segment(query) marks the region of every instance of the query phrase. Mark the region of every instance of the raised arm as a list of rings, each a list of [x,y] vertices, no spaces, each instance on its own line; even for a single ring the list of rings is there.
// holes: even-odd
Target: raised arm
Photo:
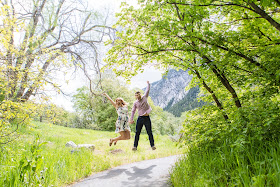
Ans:
[[[112,100],[108,94],[104,93],[103,94],[111,103],[115,108],[117,107],[116,103]]]
[[[147,83],[147,87],[146,91],[144,95],[146,97],[148,97],[150,89],[150,84],[148,80]]]

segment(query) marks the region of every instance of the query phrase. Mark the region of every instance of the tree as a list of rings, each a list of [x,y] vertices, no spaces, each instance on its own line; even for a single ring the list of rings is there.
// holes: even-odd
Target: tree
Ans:
[[[64,108],[58,106],[54,104],[38,104],[35,113],[33,116],[33,119],[42,122],[46,122],[51,123],[57,125],[66,126],[67,128],[68,124],[70,126],[72,114],[64,109]]]
[[[90,127],[90,125],[94,123],[95,120],[93,108],[91,106],[91,98],[89,89],[85,86],[82,87],[77,89],[77,93],[73,96],[74,107],[78,116],[76,117],[80,116],[81,121],[82,122],[74,125],[77,126],[81,128],[85,128]],[[78,122],[76,119],[76,123]]]
[[[233,1],[229,3],[221,1],[192,1],[188,3],[183,3],[179,1],[144,1],[140,9],[136,9],[125,5],[119,16],[118,26],[123,26],[125,30],[118,32],[119,39],[115,41],[113,46],[109,53],[107,60],[109,66],[114,68],[116,72],[129,78],[141,71],[143,66],[148,63],[153,64],[158,67],[166,67],[170,66],[180,69],[190,69],[194,76],[194,86],[199,82],[200,86],[204,88],[213,99],[217,106],[223,113],[225,120],[229,118],[227,114],[227,107],[222,106],[226,103],[231,105],[230,100],[238,108],[242,107],[239,90],[252,85],[270,85],[270,89],[275,91],[275,86],[279,86],[279,79],[277,75],[279,64],[279,60],[273,58],[269,61],[262,61],[278,54],[279,42],[278,31],[265,19],[259,19],[255,9],[249,7],[255,3],[244,1]],[[275,3],[262,4],[266,11],[277,7]],[[264,31],[255,32],[256,27],[260,28],[260,25],[269,28]],[[241,17],[246,15],[250,18],[241,19]],[[272,15],[278,17],[274,11]],[[244,10],[248,10],[251,13],[249,14]],[[229,8],[235,10],[229,12]],[[246,6],[241,3],[247,3]]]
[[[1,102],[0,109],[0,133],[1,143],[10,142],[9,138],[5,140],[10,135],[15,133],[19,125],[24,123],[28,123],[32,116],[36,111],[35,99],[31,100],[32,96],[44,97],[44,85],[51,85],[60,92],[60,88],[56,83],[58,72],[62,72],[67,73],[67,68],[74,66],[77,68],[81,67],[98,66],[97,45],[102,42],[104,36],[111,37],[112,29],[106,25],[106,21],[98,13],[86,8],[87,7],[82,1],[66,0],[21,0],[9,1],[1,0],[0,19],[0,98]]]
[[[104,36],[112,29],[104,24],[107,24],[101,20],[97,13],[86,9],[82,2],[67,0],[58,0],[54,1],[46,0],[41,0],[31,1],[27,0],[25,1],[1,1],[3,14],[2,15],[1,63],[2,72],[8,85],[7,98],[16,101],[25,101],[29,100],[31,96],[39,93],[44,84],[50,84],[57,88],[58,87],[52,77],[58,71],[63,71],[62,67],[69,66],[72,62],[76,65],[80,63],[85,63],[85,58],[91,58],[92,62],[97,60],[97,44],[102,42]]]

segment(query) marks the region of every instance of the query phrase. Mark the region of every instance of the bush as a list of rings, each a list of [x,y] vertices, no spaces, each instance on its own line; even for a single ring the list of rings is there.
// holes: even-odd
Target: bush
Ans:
[[[24,126],[29,125],[31,121],[36,109],[36,105],[34,103],[30,102],[26,102],[24,103],[20,102],[16,102],[9,100],[4,100],[1,102],[0,109],[0,145],[3,144],[9,143],[11,141],[16,138],[16,132],[20,126]]]
[[[226,111],[231,120],[226,121],[223,117],[223,113],[214,106],[205,106],[186,113],[186,119],[183,125],[184,126],[183,130],[185,138],[184,143],[190,146],[206,147],[216,147],[222,145],[226,138],[228,142],[228,145],[241,146],[244,144],[252,143],[257,144],[263,141],[270,141],[279,140],[280,128],[279,124],[280,118],[280,108],[279,104],[280,96],[276,95],[270,98],[264,98],[261,100],[255,97],[255,102],[245,103],[242,108],[232,108],[231,111]]]
[[[186,113],[186,119],[183,126],[184,139],[183,143],[189,147],[185,156],[175,165],[171,178],[174,186],[209,186],[277,186],[280,182],[280,168],[278,167],[280,162],[279,156],[280,152],[280,128],[279,124],[280,118],[280,107],[279,103],[280,99],[280,94],[274,94],[269,97],[259,97],[261,91],[254,95],[252,94],[244,100],[242,108],[233,108],[222,111],[218,110],[215,106],[205,106]],[[223,117],[223,112],[227,113],[230,120],[226,121]]]

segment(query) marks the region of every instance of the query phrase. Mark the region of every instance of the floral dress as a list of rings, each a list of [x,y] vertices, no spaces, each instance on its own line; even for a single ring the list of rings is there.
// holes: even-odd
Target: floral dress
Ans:
[[[129,120],[128,109],[125,105],[124,107],[120,107],[117,109],[118,117],[118,118],[116,122],[116,128],[115,132],[118,133],[121,131],[127,131],[125,130],[131,131],[129,125]]]

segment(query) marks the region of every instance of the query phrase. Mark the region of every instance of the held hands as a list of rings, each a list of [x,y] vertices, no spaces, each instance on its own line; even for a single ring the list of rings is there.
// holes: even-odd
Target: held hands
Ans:
[[[130,124],[136,123],[133,121],[129,121]]]

